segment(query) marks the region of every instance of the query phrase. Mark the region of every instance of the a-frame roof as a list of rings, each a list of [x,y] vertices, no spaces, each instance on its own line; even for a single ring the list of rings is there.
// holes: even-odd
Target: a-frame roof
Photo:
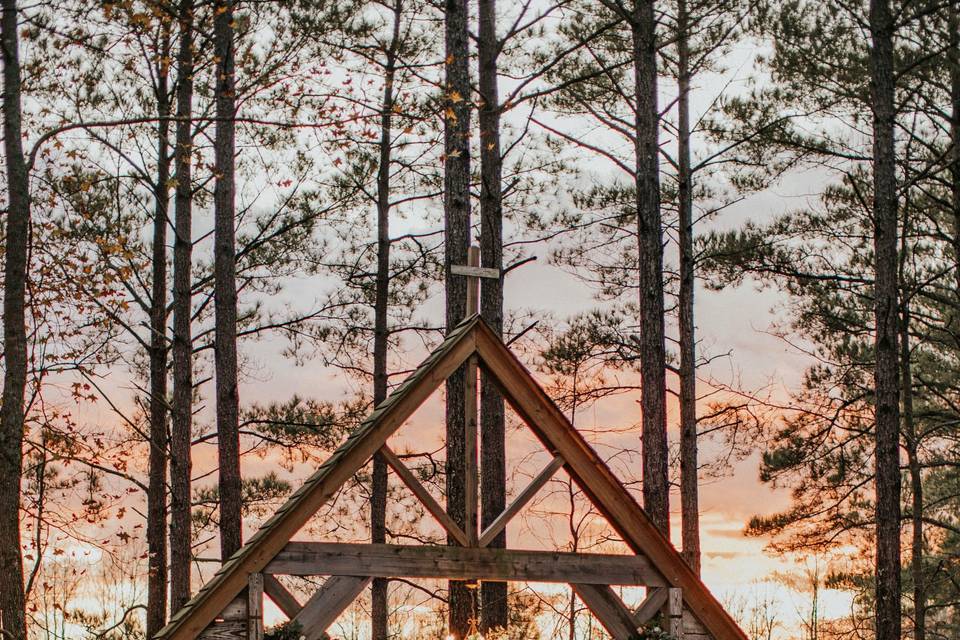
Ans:
[[[347,439],[218,571],[157,635],[157,640],[191,640],[197,637],[246,586],[250,575],[261,571],[282,550],[291,538],[385,443],[412,414],[468,357],[475,354],[488,379],[496,381],[508,403],[534,432],[546,449],[563,457],[565,469],[634,552],[645,555],[667,583],[682,590],[684,603],[716,640],[746,640],[746,636],[666,538],[657,529],[631,495],[547,395],[526,368],[478,316],[470,317],[455,328],[444,341]]]

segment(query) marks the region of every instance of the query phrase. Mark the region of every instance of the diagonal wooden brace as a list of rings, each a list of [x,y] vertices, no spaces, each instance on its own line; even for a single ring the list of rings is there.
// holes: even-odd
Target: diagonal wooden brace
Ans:
[[[554,458],[484,531],[480,535],[478,546],[485,547],[506,527],[508,523],[536,494],[553,476],[564,464],[563,458],[559,455]]]
[[[614,640],[633,640],[638,637],[638,627],[633,614],[611,588],[605,585],[574,583],[572,587],[576,593]]]
[[[639,605],[634,614],[634,617],[638,626],[646,624],[662,611],[667,602],[668,596],[668,592],[667,588],[653,588],[649,590],[647,595],[643,602]]]
[[[449,534],[464,546],[468,546],[469,542],[466,534],[448,514],[444,508],[439,504],[419,481],[413,473],[388,446],[384,445],[380,451],[384,459],[402,481]]]
[[[274,575],[268,574],[264,574],[264,592],[285,615],[291,620],[299,614],[303,607],[294,595],[285,588]]]
[[[310,599],[293,621],[301,627],[302,636],[307,640],[324,640],[326,636],[326,631],[341,614],[359,595],[371,581],[372,577],[348,576],[330,576]]]

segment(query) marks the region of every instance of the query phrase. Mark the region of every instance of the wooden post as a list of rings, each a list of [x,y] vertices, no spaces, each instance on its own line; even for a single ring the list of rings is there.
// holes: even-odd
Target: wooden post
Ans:
[[[466,317],[468,318],[478,313],[479,309],[479,275],[477,274],[468,272],[467,276],[466,311]],[[467,266],[476,269],[480,267],[480,250],[478,246],[473,245],[468,248],[468,262]]]
[[[465,498],[466,534],[469,546],[474,547],[478,545],[479,529],[479,509],[478,420],[478,364],[476,356],[471,356],[467,362],[464,399],[466,464],[465,475]],[[467,275],[467,318],[478,313],[479,293],[479,277]],[[468,267],[479,268],[480,248],[472,245],[468,251]]]
[[[263,640],[264,634],[263,609],[264,579],[263,573],[251,573],[248,580],[248,588],[247,592],[248,598],[247,611],[248,615],[247,636],[247,640]]]
[[[668,619],[668,631],[674,640],[684,640],[683,611],[683,591],[679,588],[669,588],[668,593],[667,609]]]

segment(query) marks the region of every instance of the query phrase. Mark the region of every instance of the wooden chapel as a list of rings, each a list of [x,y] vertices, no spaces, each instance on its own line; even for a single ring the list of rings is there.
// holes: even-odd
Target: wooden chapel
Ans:
[[[306,640],[321,640],[337,618],[375,578],[395,578],[551,582],[570,584],[587,608],[615,640],[638,639],[641,627],[658,615],[675,640],[748,640],[744,633],[577,430],[570,423],[520,361],[475,312],[449,333],[443,343],[390,395],[217,572],[156,636],[156,640],[263,640],[263,597],[268,596],[286,616],[298,623]],[[291,538],[379,451],[393,471],[458,545],[399,545],[296,541]],[[387,444],[388,438],[397,431],[422,403],[465,363],[467,374],[467,526],[459,526]],[[506,401],[554,458],[483,532],[478,529],[476,388],[478,367],[484,371],[484,380],[497,383]],[[634,554],[604,554],[488,548],[488,544],[562,467]],[[277,580],[276,575],[330,576],[303,605]],[[635,610],[627,607],[612,586],[647,586],[647,597]],[[476,278],[487,275],[477,266],[463,266],[454,271],[471,278],[471,299],[476,300]]]

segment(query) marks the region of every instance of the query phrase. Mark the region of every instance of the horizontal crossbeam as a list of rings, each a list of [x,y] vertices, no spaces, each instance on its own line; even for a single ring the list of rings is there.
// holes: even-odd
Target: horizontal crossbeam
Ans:
[[[500,269],[488,268],[470,265],[451,265],[451,274],[471,277],[482,278],[499,279],[501,275]]]
[[[290,542],[265,568],[266,573],[296,575],[348,575],[387,578],[427,578],[465,580],[513,581],[664,586],[663,580],[645,557],[636,555],[584,554],[565,552],[431,546],[306,542]]]

